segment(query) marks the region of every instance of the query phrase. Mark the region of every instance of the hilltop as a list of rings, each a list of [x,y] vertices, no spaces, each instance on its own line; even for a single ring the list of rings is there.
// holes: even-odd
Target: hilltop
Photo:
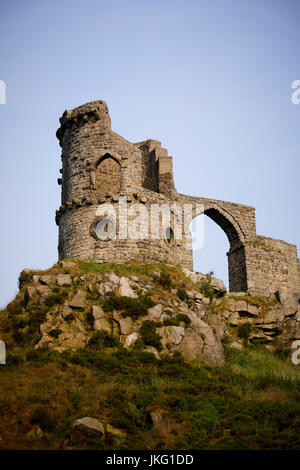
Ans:
[[[118,264],[65,260],[45,271],[23,270],[20,276],[18,296],[0,313],[0,338],[7,343],[7,364],[0,366],[0,406],[2,417],[0,424],[0,448],[11,449],[285,449],[299,449],[300,369],[291,362],[291,341],[300,337],[299,305],[293,298],[281,292],[269,297],[259,297],[241,293],[227,293],[223,283],[212,276],[188,271],[173,265],[132,263]]]

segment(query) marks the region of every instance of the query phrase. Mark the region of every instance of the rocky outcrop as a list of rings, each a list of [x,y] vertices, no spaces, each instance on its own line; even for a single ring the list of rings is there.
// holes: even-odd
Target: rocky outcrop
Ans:
[[[60,267],[71,272],[49,273],[41,275],[27,273],[23,276],[26,280],[25,297],[27,306],[37,304],[44,306],[51,305],[40,327],[41,336],[34,348],[38,349],[46,347],[61,352],[67,349],[84,348],[94,335],[101,332],[117,339],[123,347],[130,349],[139,344],[146,351],[152,353],[159,359],[162,354],[172,354],[179,351],[186,361],[202,361],[219,366],[224,364],[224,357],[222,345],[223,329],[221,335],[214,325],[209,325],[207,308],[211,301],[197,290],[193,289],[185,291],[184,296],[178,297],[177,289],[173,288],[169,296],[162,295],[160,302],[154,303],[140,314],[139,309],[145,295],[151,296],[155,285],[154,279],[159,278],[160,273],[153,273],[153,280],[142,281],[136,276],[119,276],[113,272],[84,274],[71,271],[77,263],[62,261]],[[129,299],[124,307],[107,308],[107,301],[114,298]],[[156,343],[144,335],[142,326],[145,322],[149,324],[156,339]],[[127,310],[129,301],[134,308],[135,314]]]
[[[59,269],[49,270],[41,275],[25,270],[20,277],[20,283],[23,290],[24,309],[29,310],[36,305],[47,312],[40,326],[40,337],[35,345],[36,349],[47,347],[59,352],[86,347],[92,338],[102,338],[102,349],[105,342],[105,336],[115,339],[106,342],[119,344],[129,350],[137,347],[153,354],[158,359],[165,354],[181,353],[186,361],[204,361],[212,365],[224,365],[223,340],[233,347],[240,348],[247,342],[265,343],[269,349],[275,344],[281,347],[289,347],[294,340],[300,339],[300,311],[298,298],[281,291],[270,297],[257,297],[242,293],[227,293],[222,281],[208,275],[204,275],[183,269],[183,278],[190,280],[185,284],[190,287],[186,289],[173,285],[165,287],[160,278],[160,272],[154,271],[145,277],[119,275],[114,272],[82,272],[75,261],[61,261]]]

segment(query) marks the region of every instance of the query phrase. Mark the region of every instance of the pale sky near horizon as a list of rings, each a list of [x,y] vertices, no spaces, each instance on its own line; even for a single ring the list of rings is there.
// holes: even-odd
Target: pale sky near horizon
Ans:
[[[60,206],[60,189],[56,181],[59,176],[60,150],[55,134],[62,112],[92,100],[103,99],[108,103],[113,130],[132,142],[153,138],[161,141],[173,157],[175,183],[178,192],[256,206],[257,233],[300,245],[299,200],[300,105],[291,103],[292,82],[300,79],[300,1],[292,0],[146,0],[79,1],[75,0],[2,0],[0,8],[0,79],[6,83],[6,104],[0,104],[1,225],[0,260],[1,265],[0,308],[16,294],[18,275],[23,268],[46,268],[57,262],[57,227],[55,223],[55,210]],[[212,271],[227,282],[227,237],[217,225],[205,217],[205,241],[203,250],[196,254],[195,269],[204,272]]]

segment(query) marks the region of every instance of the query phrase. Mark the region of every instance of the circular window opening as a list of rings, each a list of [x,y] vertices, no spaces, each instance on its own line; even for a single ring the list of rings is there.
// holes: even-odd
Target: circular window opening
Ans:
[[[109,218],[104,218],[100,220],[99,220],[96,225],[95,231],[98,239],[102,241],[108,241],[114,238],[116,234],[116,229],[115,224],[113,220]]]
[[[164,235],[165,241],[169,244],[171,244],[174,239],[174,233],[171,227],[167,227],[165,230]]]

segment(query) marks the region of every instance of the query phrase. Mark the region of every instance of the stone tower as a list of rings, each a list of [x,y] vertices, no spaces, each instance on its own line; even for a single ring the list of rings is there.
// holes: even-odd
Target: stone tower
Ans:
[[[256,235],[255,212],[254,207],[205,198],[189,196],[177,193],[173,178],[172,159],[159,141],[150,139],[142,142],[131,143],[111,130],[111,122],[106,102],[100,100],[88,103],[63,113],[57,134],[62,150],[62,174],[58,181],[62,186],[61,206],[56,213],[56,221],[59,226],[59,258],[77,258],[102,262],[116,262],[121,263],[132,260],[143,262],[161,262],[179,264],[192,270],[193,262],[189,228],[183,223],[179,232],[174,225],[184,212],[186,206],[190,206],[192,219],[203,212],[217,223],[227,235],[230,245],[228,255],[230,291],[246,291],[257,294],[267,294],[280,290],[299,296],[300,288],[300,272],[296,246],[280,241]],[[153,206],[169,207],[171,216],[170,221],[165,222],[163,215],[159,213],[159,227],[153,228],[151,222]],[[132,236],[131,229],[136,226],[137,216],[142,214],[147,223],[139,226],[140,236]]]

